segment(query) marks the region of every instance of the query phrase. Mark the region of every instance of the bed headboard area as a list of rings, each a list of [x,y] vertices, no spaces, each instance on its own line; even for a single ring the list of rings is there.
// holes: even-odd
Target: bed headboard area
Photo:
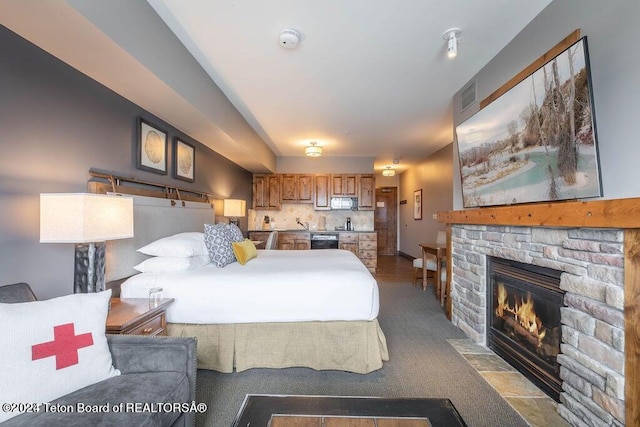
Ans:
[[[134,198],[134,238],[108,241],[106,247],[106,270],[105,274],[107,282],[123,279],[137,273],[132,267],[149,257],[136,251],[139,248],[160,238],[183,232],[203,232],[205,223],[215,223],[215,210],[213,204],[208,203],[184,201],[177,203],[173,200],[144,196],[121,194]]]

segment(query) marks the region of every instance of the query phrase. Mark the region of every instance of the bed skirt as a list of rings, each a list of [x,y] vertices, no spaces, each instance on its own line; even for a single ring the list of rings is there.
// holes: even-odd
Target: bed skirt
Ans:
[[[168,335],[180,337],[187,336],[196,336],[197,343],[198,368],[213,370],[225,373],[238,372],[253,368],[270,368],[307,367],[318,370],[339,370],[364,374],[380,369],[384,361],[389,360],[386,338],[377,321],[338,321],[316,322],[279,323],[222,324],[218,325],[188,324],[167,324]]]

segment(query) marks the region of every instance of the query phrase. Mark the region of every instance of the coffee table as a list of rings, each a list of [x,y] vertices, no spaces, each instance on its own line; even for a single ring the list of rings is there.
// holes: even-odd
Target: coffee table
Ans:
[[[292,425],[298,425],[295,420],[301,418],[293,416],[302,416],[310,419],[320,419],[324,417],[336,418],[336,416],[362,419],[367,418],[372,419],[385,418],[413,420],[418,426],[418,420],[428,420],[427,425],[435,427],[441,426],[445,427],[466,426],[464,421],[449,399],[425,398],[401,398],[325,396],[272,395],[248,394],[245,399],[232,425],[234,427],[267,427],[275,416],[280,426]],[[281,424],[287,417],[291,417],[292,424]]]

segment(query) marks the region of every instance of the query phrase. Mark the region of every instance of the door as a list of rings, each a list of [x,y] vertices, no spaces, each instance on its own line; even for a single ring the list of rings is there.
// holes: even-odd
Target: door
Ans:
[[[377,233],[377,247],[378,255],[396,255],[397,251],[397,187],[383,187],[376,189],[374,220],[374,229]]]

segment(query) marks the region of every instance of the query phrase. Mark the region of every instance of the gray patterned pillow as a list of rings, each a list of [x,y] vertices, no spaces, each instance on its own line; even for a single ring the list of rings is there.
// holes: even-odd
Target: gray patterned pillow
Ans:
[[[233,242],[240,242],[244,241],[244,237],[242,233],[242,232],[237,225],[233,224],[229,224],[228,226],[228,230],[231,235],[231,237]]]
[[[231,263],[236,261],[236,259],[232,249],[232,244],[234,237],[227,224],[204,224],[204,241],[210,256],[212,262],[218,267],[223,267]]]

